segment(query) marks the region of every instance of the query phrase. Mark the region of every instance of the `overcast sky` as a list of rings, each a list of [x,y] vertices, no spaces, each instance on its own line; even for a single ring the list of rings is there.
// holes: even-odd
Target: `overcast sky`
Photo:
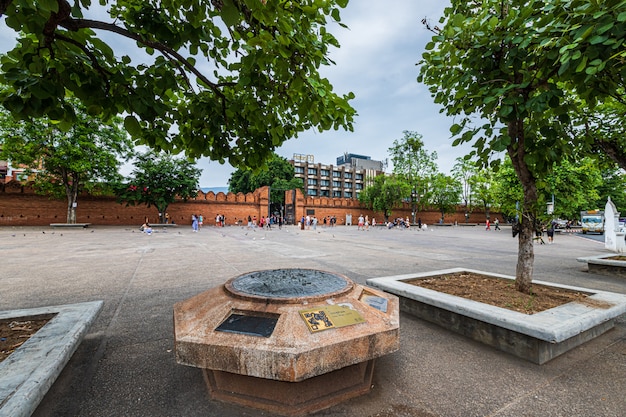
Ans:
[[[416,64],[432,34],[420,23],[424,17],[436,24],[449,1],[433,0],[395,0],[384,2],[377,0],[352,0],[342,14],[342,21],[350,28],[346,29],[336,24],[330,24],[329,28],[339,41],[341,48],[331,48],[331,58],[337,65],[321,68],[322,74],[330,80],[338,94],[354,93],[356,97],[351,103],[358,113],[354,125],[354,131],[305,132],[296,139],[289,140],[276,152],[290,160],[294,153],[312,155],[316,163],[336,165],[336,158],[345,152],[367,155],[376,160],[383,160],[389,157],[388,149],[396,139],[401,139],[405,130],[418,132],[423,135],[425,147],[429,152],[436,151],[438,155],[437,163],[441,172],[448,173],[454,164],[454,159],[469,152],[469,147],[452,148],[449,130],[452,120],[439,113],[439,106],[435,105],[426,87],[416,82],[419,69]],[[234,168],[203,159],[197,165],[203,170],[200,182],[201,187],[225,187]],[[0,26],[0,52],[4,52],[15,44],[15,34],[6,28],[3,22]],[[117,56],[130,52],[118,50],[119,39],[113,44]]]

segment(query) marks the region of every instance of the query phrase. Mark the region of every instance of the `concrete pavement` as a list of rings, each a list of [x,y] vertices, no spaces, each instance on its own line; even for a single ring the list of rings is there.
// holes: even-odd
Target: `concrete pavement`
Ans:
[[[210,400],[200,370],[175,364],[173,348],[172,305],[222,283],[232,277],[255,270],[292,267],[315,268],[344,274],[362,285],[369,278],[458,267],[515,275],[517,240],[511,237],[510,228],[489,232],[480,227],[432,227],[428,231],[375,229],[357,232],[356,226],[302,231],[293,226],[267,231],[235,227],[206,227],[196,234],[186,225],[145,235],[135,227],[93,227],[86,229],[0,228],[2,271],[0,278],[0,310],[26,308],[104,300],[104,306],[93,326],[33,416],[256,416],[269,414]],[[316,414],[320,416],[442,416],[623,416],[626,409],[626,317],[619,318],[615,329],[541,366],[520,360],[413,317],[401,313],[401,350],[377,361],[372,392]],[[573,235],[556,235],[554,245],[535,245],[535,279],[626,294],[626,279],[589,274],[576,258],[606,253],[603,244]]]

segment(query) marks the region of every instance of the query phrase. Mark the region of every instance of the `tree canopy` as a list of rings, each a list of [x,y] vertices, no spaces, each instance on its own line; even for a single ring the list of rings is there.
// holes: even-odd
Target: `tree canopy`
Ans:
[[[452,175],[460,183],[461,197],[464,206],[466,222],[467,221],[472,210],[472,197],[474,196],[474,192],[473,186],[476,185],[478,186],[477,182],[478,176],[476,175],[478,170],[475,162],[465,158],[459,157],[455,160],[455,163],[452,169]]]
[[[437,153],[433,151],[429,153],[424,147],[423,136],[417,132],[409,131],[403,131],[403,139],[394,140],[393,145],[389,148],[389,152],[393,165],[393,173],[397,175],[409,185],[410,189],[410,198],[412,206],[412,221],[415,222],[416,212],[427,207],[432,196],[430,186],[438,168],[436,163],[437,157]]]
[[[461,193],[461,183],[453,177],[440,173],[434,175],[432,187],[433,191],[432,196],[432,204],[438,209],[441,216],[441,222],[444,223],[445,214],[451,213],[456,211],[456,207],[459,201],[459,197]]]
[[[132,143],[121,126],[121,120],[114,118],[106,125],[86,114],[85,110],[77,106],[74,110],[76,117],[75,123],[67,131],[61,131],[56,123],[46,118],[16,122],[7,111],[0,109],[0,157],[9,160],[12,164],[26,167],[28,172],[34,174],[34,184],[38,192],[58,198],[65,197],[67,201],[67,223],[76,223],[77,196],[84,190],[94,193],[99,189],[106,188],[122,179],[118,171],[122,162],[132,155]]]
[[[387,176],[385,175],[379,175],[374,178],[373,184],[365,188],[359,195],[359,201],[367,207],[376,211],[382,212],[386,222],[392,214],[392,209],[401,205],[404,200],[410,196],[411,188],[409,184],[403,179],[396,175]]]
[[[229,181],[229,191],[235,193],[248,193],[264,186],[270,186],[271,201],[276,202],[284,202],[284,195],[285,191],[295,189],[303,189],[303,184],[301,179],[295,177],[294,168],[287,159],[274,153],[270,157],[261,169],[257,170],[245,169],[240,168],[233,172]]]
[[[465,1],[453,0],[442,18],[443,28],[427,26],[435,33],[424,54],[418,80],[427,84],[436,102],[442,106],[447,114],[458,118],[450,131],[457,136],[453,144],[471,142],[476,156],[483,165],[489,164],[493,153],[507,151],[523,189],[516,284],[519,291],[530,292],[534,257],[532,238],[539,208],[538,204],[537,181],[550,172],[555,162],[572,155],[571,139],[562,133],[570,122],[573,106],[564,98],[569,94],[575,94],[591,105],[611,95],[623,85],[625,75],[624,58],[626,3],[618,1],[592,2],[585,0],[519,0],[503,2],[499,0]]]
[[[202,171],[195,167],[192,161],[181,158],[175,158],[167,154],[157,154],[153,152],[147,152],[137,156],[131,176],[127,179],[127,183],[119,184],[117,192],[118,201],[124,202],[128,205],[139,205],[144,204],[149,208],[153,205],[158,212],[159,222],[164,223],[167,210],[170,204],[178,198],[185,200],[196,195],[198,188],[198,181]]]
[[[319,75],[320,66],[333,64],[328,57],[330,47],[339,47],[337,40],[327,29],[329,22],[340,24],[340,9],[346,7],[348,0],[293,2],[254,0],[205,1],[201,0],[101,0],[99,5],[106,5],[107,17],[97,20],[85,16],[101,16],[104,9],[92,0],[5,0],[0,2],[0,15],[17,36],[17,45],[0,58],[0,83],[9,87],[0,94],[0,103],[18,118],[47,117],[59,121],[59,128],[69,129],[78,117],[66,98],[70,94],[81,100],[89,114],[107,119],[114,115],[125,115],[125,127],[135,140],[158,151],[184,152],[190,158],[206,156],[221,163],[228,161],[234,166],[257,167],[283,142],[306,130],[351,129],[355,112],[349,103],[354,94],[337,95],[328,80]],[[120,40],[134,42],[136,50],[146,53],[145,63],[120,49]]]

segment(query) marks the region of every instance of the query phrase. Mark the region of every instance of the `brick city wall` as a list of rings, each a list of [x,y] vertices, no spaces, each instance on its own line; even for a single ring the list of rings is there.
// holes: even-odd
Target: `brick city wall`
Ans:
[[[185,225],[191,224],[191,214],[203,215],[205,225],[213,225],[217,214],[225,215],[227,225],[234,225],[241,220],[245,225],[248,216],[260,218],[268,215],[269,187],[263,187],[250,194],[216,193],[199,191],[196,197],[185,201],[179,200],[167,207],[170,218],[178,224]],[[0,226],[45,226],[51,223],[65,223],[67,216],[67,203],[63,200],[55,200],[35,194],[31,188],[12,182],[0,188]],[[133,206],[118,203],[114,197],[101,197],[80,195],[77,202],[77,222],[98,225],[141,225],[146,217],[153,223],[158,223],[158,213],[156,208],[143,205]],[[347,199],[317,198],[305,197],[299,190],[295,197],[295,220],[308,214],[317,216],[321,224],[325,216],[336,216],[338,225],[346,224],[346,215],[351,215],[353,224],[357,223],[358,216],[362,214],[376,219],[379,224],[384,220],[381,213],[362,208],[357,200]],[[435,211],[425,211],[417,213],[423,223],[431,224],[439,222],[440,214]],[[392,217],[411,217],[410,205],[406,204],[402,207],[393,210]],[[461,208],[455,214],[446,215],[445,223],[465,222],[463,212]],[[468,220],[473,223],[485,222],[485,213],[474,211]],[[287,192],[287,203],[293,203],[292,192]],[[492,218],[497,216],[502,220],[501,216],[492,214]]]

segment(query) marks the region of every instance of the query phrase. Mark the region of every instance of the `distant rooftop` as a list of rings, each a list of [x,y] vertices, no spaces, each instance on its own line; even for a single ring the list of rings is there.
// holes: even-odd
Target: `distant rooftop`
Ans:
[[[344,155],[337,157],[337,165],[351,164],[353,159],[366,160],[371,160],[371,157],[369,156],[360,155],[351,153],[344,153]]]

